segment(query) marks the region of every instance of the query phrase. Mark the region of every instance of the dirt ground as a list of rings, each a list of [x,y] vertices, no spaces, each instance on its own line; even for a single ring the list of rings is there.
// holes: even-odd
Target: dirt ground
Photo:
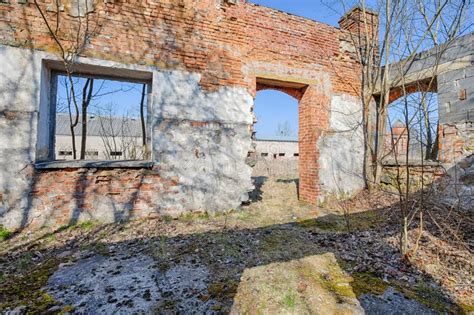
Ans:
[[[329,202],[318,207],[299,202],[297,196],[298,181],[292,178],[268,178],[262,175],[256,179],[256,189],[249,204],[238,210],[215,216],[204,214],[186,215],[177,220],[167,217],[116,224],[103,225],[93,222],[86,222],[54,231],[24,232],[11,236],[0,244],[0,309],[18,313],[149,313],[172,314],[180,313],[241,314],[376,314],[400,311],[409,314],[466,313],[473,312],[473,249],[460,248],[443,240],[427,229],[421,240],[422,247],[409,263],[398,254],[398,239],[394,196],[380,192],[369,195],[364,192],[345,203]],[[350,210],[346,217],[342,209]]]

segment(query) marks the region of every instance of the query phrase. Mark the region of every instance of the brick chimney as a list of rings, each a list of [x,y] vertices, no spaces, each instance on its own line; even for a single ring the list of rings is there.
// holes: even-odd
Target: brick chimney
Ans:
[[[378,58],[379,25],[379,17],[377,13],[368,9],[363,9],[359,7],[354,7],[341,18],[339,22],[339,25],[342,30],[346,30],[350,36],[352,43],[353,41],[360,50],[371,49],[375,47],[373,57]]]
[[[379,18],[377,13],[368,9],[363,9],[359,7],[354,7],[341,18],[339,22],[340,29],[346,30],[354,34],[356,34],[362,37],[367,37],[373,39],[378,38]]]

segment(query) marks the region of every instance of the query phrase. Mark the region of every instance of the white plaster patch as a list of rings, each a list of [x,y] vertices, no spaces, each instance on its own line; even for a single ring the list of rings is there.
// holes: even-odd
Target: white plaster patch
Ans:
[[[245,88],[223,87],[214,92],[206,92],[200,87],[200,74],[178,71],[164,71],[151,67],[135,65],[126,65],[115,62],[88,58],[79,58],[77,68],[86,73],[120,76],[144,80],[154,78],[150,98],[153,157],[161,169],[163,177],[178,179],[178,187],[164,187],[164,193],[158,192],[152,196],[154,208],[144,209],[143,214],[159,213],[178,214],[191,210],[222,211],[239,207],[251,188],[251,169],[245,162],[251,146],[251,140],[248,126],[253,123],[252,112],[253,98]],[[39,158],[46,158],[50,140],[48,132],[49,82],[48,68],[60,69],[58,58],[47,53],[0,45],[0,110],[23,112],[12,121],[0,116],[0,191],[3,195],[0,205],[0,223],[10,228],[17,228],[32,221],[48,223],[47,216],[59,209],[52,209],[52,204],[41,205],[29,199],[31,177],[17,175],[21,169],[35,161],[35,155]],[[75,211],[74,201],[67,203],[62,207],[75,219],[83,220],[92,218],[106,222],[126,218],[131,206],[97,194],[94,203],[95,212]],[[205,126],[193,126],[188,121],[207,122]],[[57,196],[50,195],[51,200]]]
[[[331,195],[339,196],[343,194],[356,192],[364,187],[363,172],[363,165],[364,143],[362,128],[362,105],[357,97],[343,96],[333,96],[331,102],[330,125],[332,133],[322,136],[318,142],[320,153],[319,163],[320,165],[320,181],[323,193],[322,199]]]
[[[252,124],[251,108],[253,105],[253,98],[244,88],[230,87],[222,87],[217,92],[205,93],[199,85],[201,75],[179,71],[154,72],[153,89],[155,97],[153,104],[153,110],[155,118],[176,119],[202,121],[218,121],[224,123],[241,123]]]

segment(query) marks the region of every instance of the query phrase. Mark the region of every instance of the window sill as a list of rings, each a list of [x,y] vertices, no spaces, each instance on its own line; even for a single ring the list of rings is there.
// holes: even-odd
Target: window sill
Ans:
[[[142,161],[138,160],[105,161],[83,160],[68,160],[66,161],[61,161],[41,162],[35,164],[35,168],[39,170],[56,169],[86,168],[99,168],[103,169],[120,168],[151,168],[154,166],[154,162],[147,160]]]

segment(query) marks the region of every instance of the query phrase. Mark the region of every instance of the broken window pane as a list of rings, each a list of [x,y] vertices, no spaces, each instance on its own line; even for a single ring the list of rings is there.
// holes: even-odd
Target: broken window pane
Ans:
[[[148,85],[144,83],[129,82],[86,76],[76,76],[69,78],[65,75],[59,74],[57,78],[56,105],[55,150],[56,159],[97,160],[138,160],[147,158],[147,91]]]

